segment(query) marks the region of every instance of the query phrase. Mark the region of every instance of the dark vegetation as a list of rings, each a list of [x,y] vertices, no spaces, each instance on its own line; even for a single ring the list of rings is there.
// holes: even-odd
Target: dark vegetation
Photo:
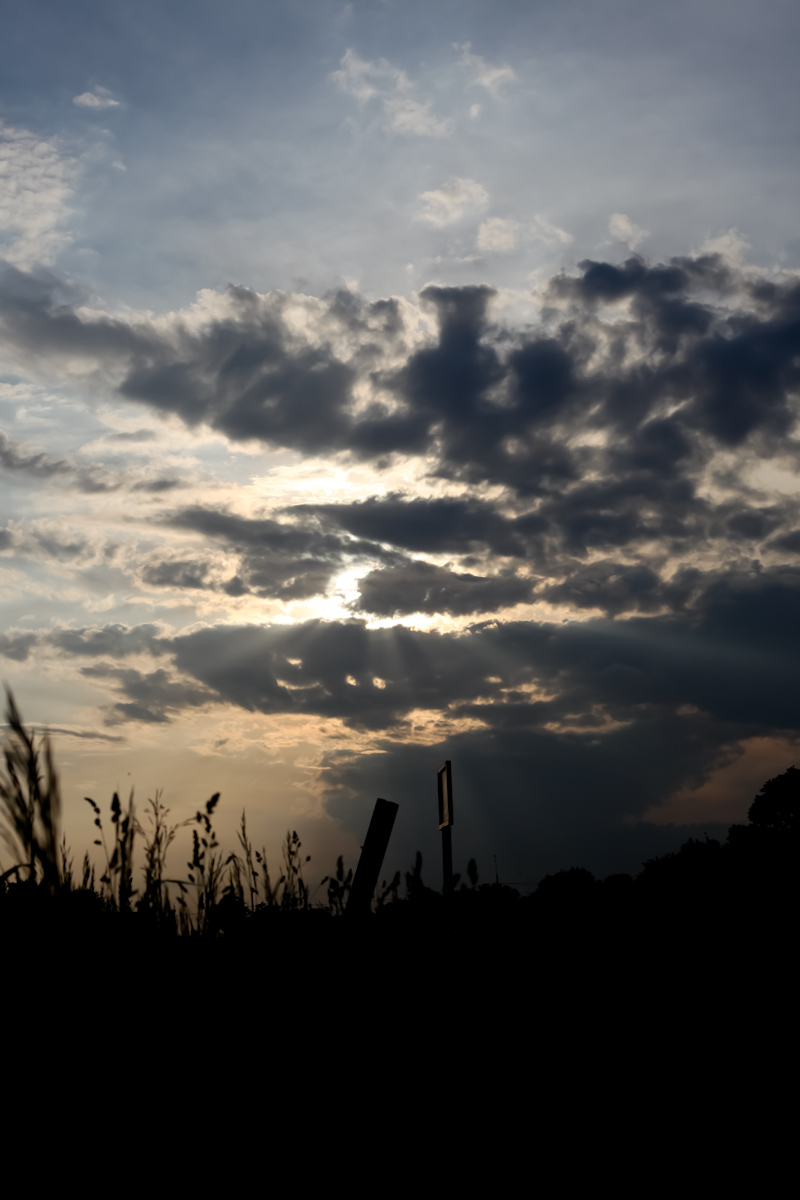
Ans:
[[[100,869],[86,856],[78,867],[59,835],[60,789],[49,747],[26,731],[10,696],[4,770],[0,768],[0,813],[13,863],[0,873],[0,970],[5,973],[6,1061],[47,1076],[61,1060],[63,1071],[118,1082],[123,1094],[133,1078],[156,1095],[171,1062],[179,1063],[186,1087],[222,1096],[251,1051],[280,1074],[279,1094],[305,1093],[302,1080],[325,1074],[323,1110],[372,1091],[380,1079],[396,1079],[379,1103],[390,1107],[394,1096],[418,1096],[441,1069],[468,1090],[516,1087],[524,1077],[561,1111],[596,1110],[600,1094],[584,1080],[606,1078],[637,1092],[641,1061],[649,1061],[651,1086],[667,1097],[691,1079],[704,1097],[710,1076],[738,1088],[742,1073],[771,1075],[794,1019],[795,871],[800,770],[793,768],[765,784],[750,808],[750,823],[730,829],[727,842],[691,839],[678,852],[647,861],[636,877],[615,874],[601,881],[580,867],[549,874],[530,897],[497,883],[481,883],[475,862],[447,897],[423,883],[421,854],[408,871],[380,884],[369,917],[344,916],[352,877],[342,864],[314,890],[306,883],[307,860],[296,832],[286,834],[279,870],[270,872],[265,851],[254,848],[243,815],[236,850],[224,853],[212,829],[219,796],[212,796],[187,823],[175,824],[159,795],[140,812],[114,795],[109,811],[88,800]],[[179,832],[191,833],[191,854],[181,871],[173,866]]]
[[[58,779],[47,737],[40,742],[25,728],[10,694],[4,771],[0,772],[0,810],[3,837],[14,863],[0,874],[0,925],[7,939],[16,930],[56,926],[66,936],[252,940],[283,925],[317,927],[343,917],[353,876],[339,857],[336,869],[312,894],[303,873],[309,860],[295,831],[286,833],[278,875],[271,876],[265,849],[253,846],[243,812],[236,850],[223,853],[212,824],[219,796],[215,793],[191,819],[174,824],[159,793],[137,814],[132,794],[125,803],[115,793],[106,816],[94,799],[86,798],[102,868],[95,868],[87,852],[79,869],[59,832],[61,807]],[[737,926],[740,932],[770,916],[772,921],[793,902],[800,790],[800,770],[791,766],[784,774],[765,783],[749,810],[749,825],[732,825],[726,841],[689,839],[679,851],[646,861],[637,877],[616,874],[599,881],[586,869],[573,867],[545,877],[531,896],[522,897],[511,887],[480,882],[475,860],[469,862],[466,879],[448,897],[424,885],[420,853],[410,870],[382,883],[372,902],[375,927],[398,929],[406,925],[535,924],[540,932],[560,926],[607,933],[645,917],[649,924]],[[188,826],[191,833],[191,859],[173,876],[166,861],[178,831]]]

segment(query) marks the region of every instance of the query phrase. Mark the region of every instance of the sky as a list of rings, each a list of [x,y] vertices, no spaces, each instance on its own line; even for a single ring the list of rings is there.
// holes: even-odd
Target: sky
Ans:
[[[341,855],[353,866],[377,795],[400,804],[386,870],[405,869],[421,849],[427,881],[437,885],[436,768],[453,761],[455,864],[528,885],[549,871],[580,864],[604,876],[742,820],[760,784],[799,760],[800,285],[797,6],[785,0],[680,0],[666,7],[616,0],[446,3],[211,0],[71,3],[8,0],[0,57],[0,668],[28,723],[51,729],[62,779],[67,837],[81,854],[91,827],[84,799],[134,787],[139,806],[159,788],[177,820],[219,790],[221,839],[231,845],[240,814],[273,860],[287,827],[302,834],[312,883]]]

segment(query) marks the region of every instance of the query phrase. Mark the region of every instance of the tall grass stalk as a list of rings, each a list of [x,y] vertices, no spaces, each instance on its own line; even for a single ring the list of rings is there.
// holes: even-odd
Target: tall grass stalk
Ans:
[[[262,911],[307,912],[313,905],[303,871],[311,856],[302,854],[302,843],[297,832],[288,830],[281,849],[282,873],[273,884],[264,847],[257,851],[250,837],[244,811],[237,834],[239,851],[223,856],[212,822],[220,796],[216,792],[192,818],[172,823],[160,791],[146,804],[143,824],[137,816],[133,791],[124,805],[116,791],[112,797],[107,827],[99,804],[93,798],[83,797],[91,809],[95,835],[92,843],[100,849],[104,864],[98,880],[88,852],[84,857],[78,883],[68,846],[60,836],[61,798],[49,740],[39,742],[24,727],[13,698],[7,688],[8,737],[3,748],[5,771],[0,770],[0,831],[14,858],[13,866],[0,875],[0,891],[13,881],[42,885],[46,891],[85,891],[97,894],[108,910],[121,914],[139,914],[163,932],[210,936]],[[343,914],[354,874],[338,858],[336,875],[322,879],[321,886],[327,884],[327,906],[332,915]],[[191,827],[192,847],[184,878],[167,875],[167,857],[179,830]],[[375,898],[378,906],[397,898],[399,872],[388,885],[384,880]],[[144,862],[136,885],[135,854],[137,839],[142,840]],[[413,879],[408,890],[422,886],[419,861]]]
[[[0,877],[0,883],[12,878],[41,884],[53,893],[61,884],[60,822],[61,801],[58,777],[54,766],[49,738],[45,735],[41,745],[24,727],[11,692],[6,688],[8,724],[11,732],[3,748],[4,769],[0,768],[0,833],[15,862]]]
[[[118,793],[114,793],[111,803],[111,821],[113,833],[112,847],[110,853],[103,825],[99,806],[89,797],[84,798],[95,814],[94,823],[101,836],[95,839],[94,844],[102,847],[107,865],[100,879],[101,893],[119,912],[130,912],[132,899],[138,892],[133,886],[133,863],[135,838],[138,830],[135,814],[133,791],[131,791],[126,812],[123,808]]]

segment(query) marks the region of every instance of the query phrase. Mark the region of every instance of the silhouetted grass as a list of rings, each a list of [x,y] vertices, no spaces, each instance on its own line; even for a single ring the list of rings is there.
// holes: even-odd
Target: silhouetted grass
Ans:
[[[132,792],[124,804],[116,792],[106,813],[94,799],[87,797],[101,866],[99,877],[87,852],[78,874],[60,832],[61,797],[50,744],[27,730],[9,692],[7,736],[0,775],[0,819],[10,864],[0,871],[0,928],[30,932],[51,923],[72,936],[134,937],[160,942],[247,944],[299,931],[341,928],[331,946],[352,935],[353,922],[343,921],[353,876],[341,859],[312,895],[304,874],[309,860],[297,831],[286,831],[277,878],[270,874],[266,848],[255,849],[243,811],[234,852],[222,850],[213,825],[220,794],[216,793],[188,819],[173,823],[160,793],[146,803],[140,820]],[[437,970],[442,939],[471,962],[480,943],[487,952],[509,953],[535,939],[538,953],[561,963],[602,953],[605,966],[643,957],[652,943],[702,955],[709,941],[746,940],[762,948],[785,936],[794,909],[799,771],[792,769],[764,786],[751,811],[751,824],[731,828],[727,842],[688,840],[678,853],[649,860],[637,876],[615,875],[601,881],[581,867],[546,876],[533,894],[522,898],[513,887],[481,883],[474,859],[467,866],[467,881],[447,897],[423,884],[421,853],[402,881],[400,871],[376,890],[370,927],[393,953],[428,956],[429,969]],[[191,852],[184,869],[173,873],[167,863],[183,830],[191,835]]]
[[[36,745],[33,737],[25,729],[11,693],[7,689],[7,719],[11,732],[2,750],[6,769],[0,776],[0,804],[3,813],[2,836],[15,861],[0,877],[4,884],[12,878],[38,884],[52,892],[65,881],[64,858],[59,842],[61,800],[49,739],[45,738],[41,747]]]

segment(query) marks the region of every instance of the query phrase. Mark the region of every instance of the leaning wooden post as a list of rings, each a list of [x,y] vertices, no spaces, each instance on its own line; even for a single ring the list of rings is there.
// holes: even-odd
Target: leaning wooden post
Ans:
[[[446,760],[437,771],[439,828],[442,833],[443,887],[443,894],[448,895],[453,889],[452,846],[451,829],[454,822],[451,760]]]
[[[399,804],[378,797],[372,816],[348,898],[346,909],[348,915],[369,913],[371,901],[377,885]]]

